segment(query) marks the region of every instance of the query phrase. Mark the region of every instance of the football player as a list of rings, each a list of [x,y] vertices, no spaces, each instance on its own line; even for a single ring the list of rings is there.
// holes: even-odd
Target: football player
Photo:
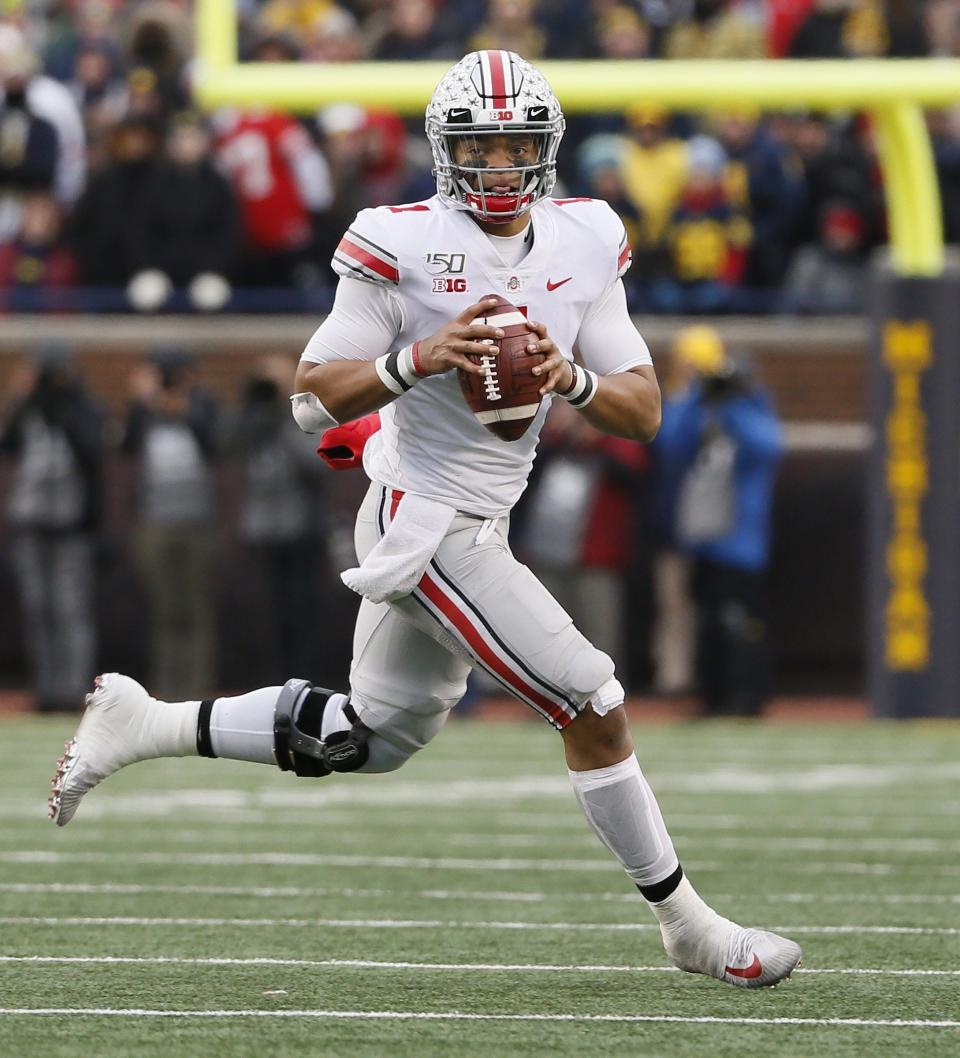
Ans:
[[[58,765],[49,812],[59,826],[69,822],[86,792],[122,766],[154,756],[197,755],[254,761],[315,778],[339,771],[386,772],[397,768],[435,736],[462,695],[470,667],[480,667],[549,722],[562,737],[570,781],[589,824],[623,867],[657,917],[667,954],[678,967],[742,987],[773,985],[790,975],[802,956],[797,944],[767,931],[740,927],[708,907],[684,875],[654,796],[638,765],[612,660],[589,643],[538,580],[513,557],[507,538],[507,519],[527,480],[540,428],[552,398],[566,400],[599,430],[648,442],[659,428],[660,395],[647,347],[629,320],[621,278],[631,259],[622,223],[601,200],[550,198],[565,119],[545,77],[513,52],[485,51],[468,54],[443,77],[426,110],[426,127],[436,166],[437,194],[428,201],[362,210],[340,243],[332,265],[341,277],[332,312],[310,339],[297,372],[293,414],[307,432],[327,430],[380,410],[381,429],[367,440],[362,461],[372,484],[358,514],[355,538],[361,566],[342,575],[363,597],[357,621],[349,693],[334,692],[299,678],[237,696],[181,703],[159,702],[129,676],[99,676],[75,737]],[[456,371],[482,372],[476,359],[502,334],[482,318],[494,291],[516,305],[529,321],[531,352],[540,352],[541,407],[520,441],[504,442],[480,425],[462,397]]]

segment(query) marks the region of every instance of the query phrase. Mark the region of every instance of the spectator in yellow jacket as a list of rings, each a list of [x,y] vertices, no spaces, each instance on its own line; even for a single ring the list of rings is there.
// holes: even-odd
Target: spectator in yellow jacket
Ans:
[[[640,240],[634,250],[652,247],[660,242],[666,225],[680,197],[687,175],[688,159],[686,142],[669,135],[667,128],[668,114],[663,108],[638,103],[626,111],[629,133],[621,161],[621,178],[626,195],[644,219]]]

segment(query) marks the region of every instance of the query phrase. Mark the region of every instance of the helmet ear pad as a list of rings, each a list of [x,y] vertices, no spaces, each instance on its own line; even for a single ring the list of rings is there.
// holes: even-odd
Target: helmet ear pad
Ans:
[[[439,198],[449,205],[491,222],[507,221],[523,213],[551,193],[556,181],[556,156],[565,126],[561,108],[546,79],[527,61],[508,51],[471,52],[443,76],[426,110],[426,132],[432,148]],[[521,172],[521,186],[517,195],[486,195],[479,177],[482,166],[460,164],[453,145],[464,136],[519,133],[535,137],[539,146],[537,163],[514,167],[504,172]]]

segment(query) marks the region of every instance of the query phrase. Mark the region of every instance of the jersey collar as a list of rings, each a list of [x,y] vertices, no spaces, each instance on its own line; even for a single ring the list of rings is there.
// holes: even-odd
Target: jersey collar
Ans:
[[[482,270],[497,292],[510,292],[506,286],[512,275],[524,280],[540,274],[547,268],[554,243],[554,221],[547,208],[550,200],[545,200],[531,208],[530,214],[533,227],[533,247],[526,257],[515,266],[505,266],[490,240],[465,211],[452,210],[454,223],[461,235],[463,246],[474,264]]]

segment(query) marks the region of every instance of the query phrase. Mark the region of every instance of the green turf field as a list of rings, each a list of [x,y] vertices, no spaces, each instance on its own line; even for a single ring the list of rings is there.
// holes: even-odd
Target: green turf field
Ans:
[[[668,969],[650,913],[582,821],[566,781],[556,736],[540,725],[454,721],[427,751],[395,775],[302,781],[262,766],[200,760],[148,762],[115,776],[87,798],[73,823],[59,831],[43,817],[53,760],[74,725],[68,720],[6,719],[0,730],[0,1058],[170,1058],[210,1056],[411,1056],[691,1056],[952,1056],[960,1046],[960,724],[791,727],[708,722],[636,729],[640,753],[693,881],[718,909],[744,922],[783,929],[805,946],[805,967],[777,990],[743,991]]]

